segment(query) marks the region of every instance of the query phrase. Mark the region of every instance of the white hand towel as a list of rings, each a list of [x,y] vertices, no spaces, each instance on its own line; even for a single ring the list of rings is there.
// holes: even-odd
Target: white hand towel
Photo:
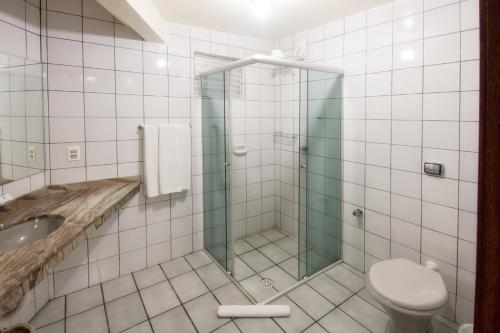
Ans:
[[[159,127],[159,171],[160,193],[165,194],[180,192],[191,189],[191,134],[189,125],[167,124],[161,124]]]
[[[146,190],[146,194],[148,198],[159,196],[159,167],[158,158],[159,146],[158,125],[144,125],[144,150],[144,174]]]

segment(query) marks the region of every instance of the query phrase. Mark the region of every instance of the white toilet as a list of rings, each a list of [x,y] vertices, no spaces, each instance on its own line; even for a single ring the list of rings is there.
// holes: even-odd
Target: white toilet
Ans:
[[[419,333],[432,332],[431,317],[439,312],[445,306],[448,296],[446,287],[441,276],[438,272],[405,259],[399,258],[379,262],[373,265],[366,276],[365,284],[370,293],[385,309],[391,319],[387,327],[387,332],[396,333]]]

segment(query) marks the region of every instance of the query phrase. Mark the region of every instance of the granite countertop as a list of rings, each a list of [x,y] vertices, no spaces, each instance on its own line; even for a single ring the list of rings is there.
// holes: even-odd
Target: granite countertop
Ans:
[[[106,219],[124,203],[140,190],[140,178],[137,176],[59,185],[50,185],[20,197],[6,205],[0,212],[0,223],[7,228],[34,216],[58,215],[65,218],[64,223],[56,230],[43,239],[38,240],[21,248],[5,252],[0,252],[0,317],[15,307],[26,293],[33,288],[50,273],[53,268],[64,259],[65,255],[78,246],[81,241],[87,238],[88,234],[103,224]]]

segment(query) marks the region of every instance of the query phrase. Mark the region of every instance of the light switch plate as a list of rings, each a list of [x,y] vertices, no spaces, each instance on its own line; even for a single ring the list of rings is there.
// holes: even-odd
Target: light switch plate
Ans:
[[[432,162],[424,162],[424,173],[431,176],[443,176],[444,170],[444,165],[440,163]]]
[[[67,157],[68,161],[79,161],[80,159],[80,146],[68,146],[67,149]]]

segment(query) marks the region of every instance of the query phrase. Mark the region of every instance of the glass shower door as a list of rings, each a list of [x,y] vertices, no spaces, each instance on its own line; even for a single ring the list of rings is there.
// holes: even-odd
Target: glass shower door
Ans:
[[[227,101],[225,87],[226,73],[222,72],[202,77],[202,135],[203,157],[203,193],[204,215],[204,247],[226,270],[230,270],[230,256],[228,252],[228,237],[229,233],[228,226],[229,213],[228,209],[229,205],[229,185],[229,163],[226,118],[226,105]]]
[[[336,74],[307,70],[301,70],[300,77],[300,130],[299,153],[300,166],[299,179],[300,188],[299,205],[299,278],[309,276],[341,259],[341,129],[341,113],[342,77]]]

